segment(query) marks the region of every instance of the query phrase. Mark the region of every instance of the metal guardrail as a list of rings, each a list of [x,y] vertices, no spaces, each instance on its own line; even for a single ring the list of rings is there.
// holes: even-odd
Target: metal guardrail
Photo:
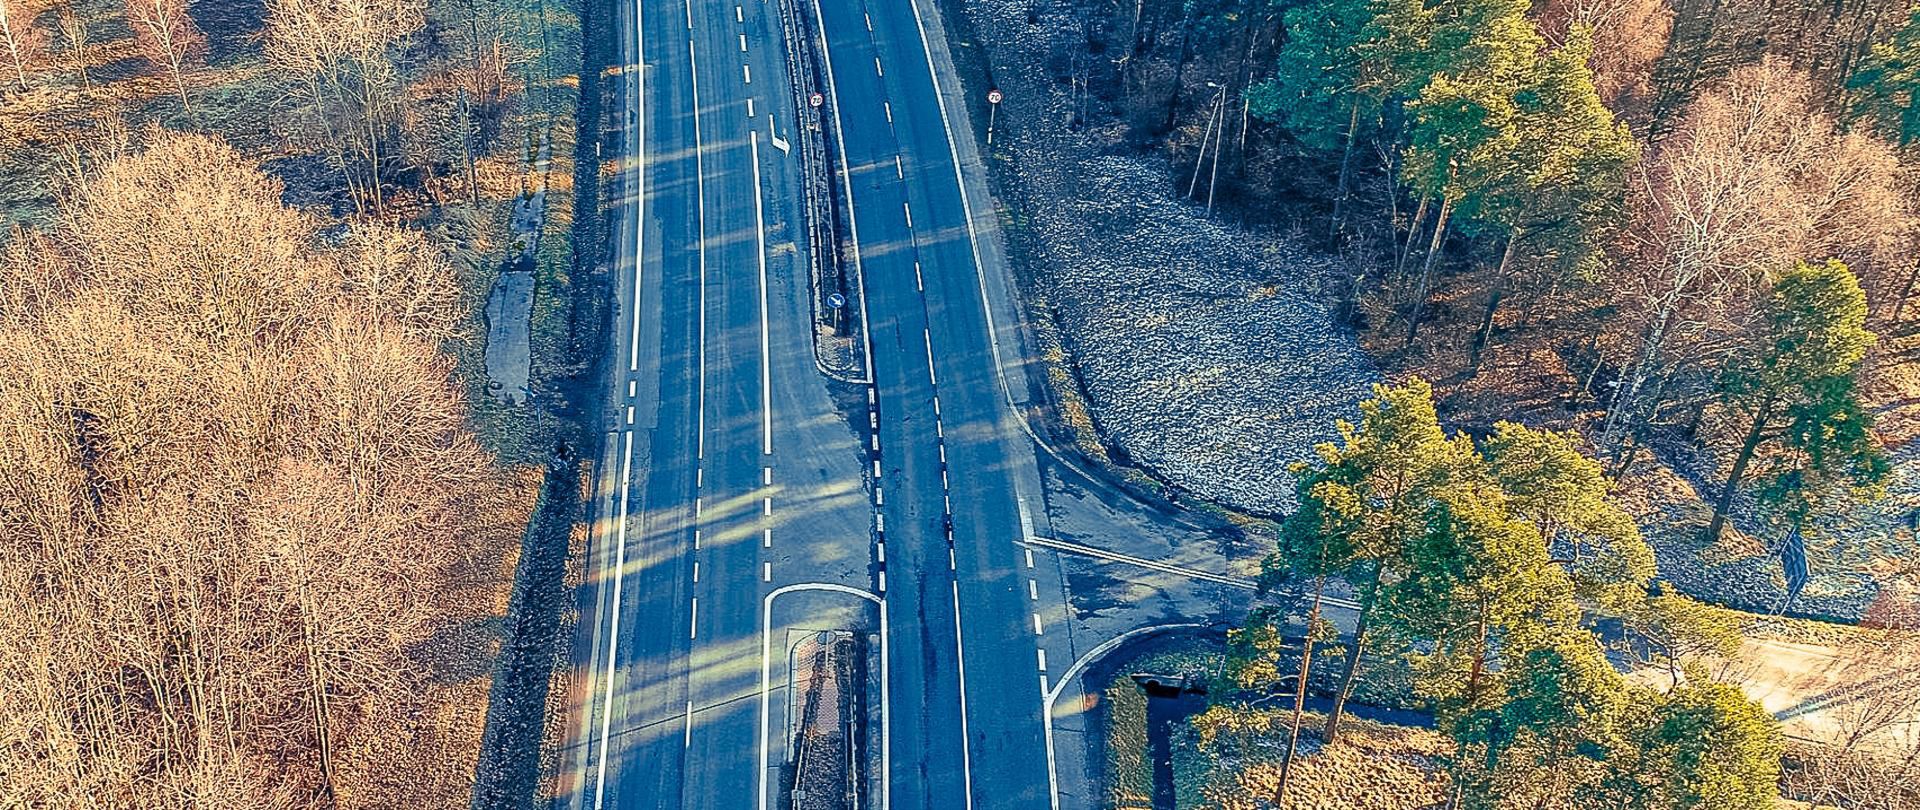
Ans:
[[[864,342],[855,338],[864,327],[858,309],[845,303],[854,300],[859,264],[848,255],[852,242],[847,230],[847,208],[835,179],[841,161],[834,151],[833,116],[828,113],[834,100],[825,94],[826,83],[815,47],[821,44],[808,16],[800,9],[800,0],[782,0],[777,4],[786,47],[791,106],[796,122],[794,140],[799,153],[809,255],[808,260],[812,294],[808,299],[813,320],[816,355],[824,369],[840,378],[864,376]],[[846,362],[839,362],[837,353],[821,346],[820,327],[830,328],[833,335],[847,340]],[[822,99],[821,106],[813,106],[811,99],[817,95]],[[837,295],[842,304],[836,308],[831,303]]]

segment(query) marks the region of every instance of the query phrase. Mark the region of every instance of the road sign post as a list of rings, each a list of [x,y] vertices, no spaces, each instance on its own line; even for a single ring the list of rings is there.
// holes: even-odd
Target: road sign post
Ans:
[[[837,292],[829,295],[827,303],[833,315],[833,327],[835,334],[843,334],[845,331],[843,323],[843,314],[846,302],[845,296]]]
[[[995,117],[998,104],[1002,101],[1004,97],[1002,93],[998,88],[988,90],[987,99],[990,105],[989,122],[986,137],[986,143],[990,145],[992,141]]]

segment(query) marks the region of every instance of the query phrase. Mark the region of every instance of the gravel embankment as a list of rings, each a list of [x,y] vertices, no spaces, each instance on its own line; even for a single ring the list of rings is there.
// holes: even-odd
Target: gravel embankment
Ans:
[[[1288,511],[1294,500],[1286,464],[1311,457],[1314,443],[1334,438],[1336,418],[1351,418],[1377,373],[1348,331],[1334,324],[1321,291],[1330,263],[1279,234],[1253,234],[1211,221],[1201,207],[1182,201],[1165,158],[1128,152],[1111,131],[1069,129],[1069,88],[1050,74],[1048,55],[1084,36],[1070,13],[1036,2],[1036,23],[1028,24],[1028,2],[964,0],[968,18],[987,46],[997,85],[1006,92],[993,145],[999,191],[1025,230],[1024,281],[1052,305],[1104,437],[1136,461],[1186,491],[1236,507],[1263,512]]]

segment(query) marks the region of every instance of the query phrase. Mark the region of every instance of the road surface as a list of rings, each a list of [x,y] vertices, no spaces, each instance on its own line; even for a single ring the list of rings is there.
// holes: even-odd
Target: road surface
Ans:
[[[788,632],[842,626],[865,629],[881,642],[884,755],[873,803],[894,808],[1047,808],[1055,779],[1041,711],[1050,673],[1065,670],[1061,581],[1024,543],[1041,498],[1032,452],[1004,397],[972,227],[987,201],[966,199],[946,110],[925,38],[941,35],[914,2],[795,1],[830,72],[823,114],[836,120],[839,193],[850,202],[871,349],[868,385],[830,381],[815,365],[799,160],[789,148],[807,124],[790,93],[780,6],[773,0],[649,0],[619,3],[624,119],[613,224],[616,314],[607,348],[606,440],[596,474],[593,530],[559,803],[569,808],[779,808]]]

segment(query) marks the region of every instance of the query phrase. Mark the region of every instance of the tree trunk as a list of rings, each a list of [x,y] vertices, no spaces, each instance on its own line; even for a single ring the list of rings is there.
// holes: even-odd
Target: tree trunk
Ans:
[[[319,761],[322,794],[328,807],[337,806],[334,755],[328,701],[329,688],[324,659],[319,651],[312,624],[313,620],[308,596],[303,587],[301,597],[301,618],[309,682],[309,688],[316,738],[316,751]]]
[[[1350,119],[1345,138],[1337,185],[1333,215],[1330,223],[1329,238],[1337,241],[1338,235],[1345,231],[1344,215],[1349,185],[1351,158],[1356,138],[1359,112],[1359,102],[1357,94],[1350,106]]]
[[[6,0],[0,0],[0,37],[4,37],[20,89],[24,90],[28,88],[24,72],[24,62],[21,52],[20,35],[16,33],[12,10]],[[31,21],[27,20],[20,23],[22,25],[30,25]]]
[[[1333,706],[1328,716],[1322,738],[1330,744],[1337,739],[1340,724],[1357,675],[1357,667],[1364,648],[1366,634],[1374,605],[1378,595],[1381,577],[1381,565],[1375,562],[1369,575],[1367,585],[1360,604],[1354,636],[1343,664],[1340,682],[1335,694]]]
[[[1480,367],[1482,353],[1490,339],[1498,308],[1504,296],[1506,274],[1521,234],[1517,229],[1508,239],[1500,261],[1495,271],[1486,309],[1471,344],[1469,355],[1469,364],[1472,371],[1477,373]]]
[[[1414,216],[1410,223],[1405,242],[1402,246],[1394,268],[1394,280],[1396,284],[1403,276],[1417,237],[1424,223],[1429,204],[1430,197],[1423,195],[1416,208]]]
[[[1722,492],[1716,501],[1714,514],[1705,535],[1705,541],[1709,543],[1717,541],[1726,522],[1738,486],[1761,440],[1769,419],[1773,402],[1770,396],[1756,410],[1753,423],[1740,449]]]
[[[1601,436],[1601,445],[1617,462],[1623,441],[1622,435],[1627,423],[1633,419],[1630,413],[1636,409],[1640,391],[1651,374],[1662,348],[1675,304],[1670,300],[1664,302],[1660,312],[1649,326],[1643,340],[1643,346],[1638,360],[1634,365],[1630,381],[1625,389],[1618,389],[1610,403]]]
[[[1284,808],[1286,791],[1289,783],[1291,765],[1296,754],[1301,725],[1314,645],[1313,634],[1320,616],[1325,580],[1325,574],[1316,577],[1316,587],[1307,622],[1291,720],[1288,743],[1282,762],[1280,775],[1273,802],[1277,808]]]
[[[1402,348],[1411,346],[1416,337],[1433,268],[1442,246],[1451,211],[1451,196],[1444,196],[1442,203],[1423,265],[1412,303],[1412,308],[1408,317],[1408,327]]]
[[[1895,299],[1893,311],[1889,320],[1895,324],[1899,323],[1907,302],[1912,294],[1917,280],[1920,280],[1920,261],[1911,261],[1909,265],[1909,271],[1900,294]]]

